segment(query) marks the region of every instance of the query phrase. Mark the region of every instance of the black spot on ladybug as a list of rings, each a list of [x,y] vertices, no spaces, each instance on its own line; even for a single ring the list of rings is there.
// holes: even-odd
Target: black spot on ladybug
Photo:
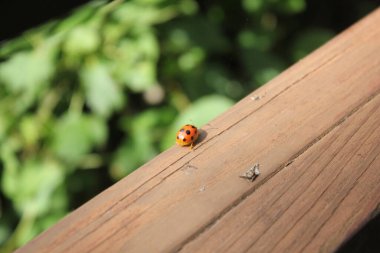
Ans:
[[[180,129],[180,132],[184,132],[184,129]]]
[[[195,128],[195,126],[191,125],[192,128]]]
[[[195,137],[191,136],[191,140],[195,139],[193,138]]]
[[[183,138],[183,141],[186,142],[186,138]]]
[[[177,138],[178,139],[179,139],[178,135]]]
[[[191,133],[190,130],[186,130],[186,134],[189,135]]]

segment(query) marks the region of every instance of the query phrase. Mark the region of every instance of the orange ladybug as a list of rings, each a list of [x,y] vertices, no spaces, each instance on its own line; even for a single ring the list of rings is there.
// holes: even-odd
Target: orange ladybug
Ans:
[[[195,126],[188,124],[186,125],[185,125],[177,132],[176,139],[176,143],[181,146],[186,146],[190,145],[191,148],[193,148],[195,142],[198,138],[199,134],[199,131]]]

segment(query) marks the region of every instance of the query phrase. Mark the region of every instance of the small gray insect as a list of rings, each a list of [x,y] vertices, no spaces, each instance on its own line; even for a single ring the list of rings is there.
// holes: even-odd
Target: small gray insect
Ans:
[[[258,163],[254,164],[254,166],[250,168],[246,171],[244,175],[240,175],[239,177],[247,179],[251,181],[252,182],[260,175],[260,171],[259,170],[260,165],[261,164]]]

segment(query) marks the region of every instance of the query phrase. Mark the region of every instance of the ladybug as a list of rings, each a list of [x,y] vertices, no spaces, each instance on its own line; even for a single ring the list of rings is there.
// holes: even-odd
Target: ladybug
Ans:
[[[186,146],[190,145],[191,148],[193,148],[195,141],[198,139],[199,135],[199,131],[195,126],[188,124],[181,127],[181,129],[177,132],[176,139],[176,143],[181,146]]]

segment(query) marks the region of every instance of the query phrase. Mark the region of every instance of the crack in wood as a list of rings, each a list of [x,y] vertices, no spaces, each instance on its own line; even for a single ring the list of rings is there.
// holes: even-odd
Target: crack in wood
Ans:
[[[141,185],[119,200],[104,212],[103,212],[101,216],[105,215],[106,213],[110,211],[116,206],[121,203],[128,197],[134,193],[145,185],[152,180],[153,180],[163,173],[169,168],[188,155],[188,153],[187,153],[173,162],[169,165],[163,170],[156,174],[152,177],[147,180]],[[151,187],[142,193],[141,193],[139,197],[133,200],[129,205],[131,205],[155,188],[156,186],[161,184],[164,181],[170,176],[181,169],[184,166],[188,164],[192,160],[188,160],[184,165],[180,166],[172,172],[168,174],[168,175],[164,177]],[[74,248],[74,246],[84,238],[90,235],[96,231],[99,227],[106,223],[110,220],[116,216],[113,216],[106,219],[96,227],[85,234],[81,237],[68,247],[68,249]],[[91,248],[89,252],[90,252],[98,245],[105,241],[109,238],[111,237],[122,229],[122,227],[121,227],[102,240]],[[203,153],[199,153],[192,158],[193,159],[197,157]],[[203,151],[203,152],[210,148],[211,147],[206,147]],[[136,217],[137,218],[140,216]]]
[[[318,235],[320,231],[331,218],[336,212],[340,205],[350,194],[350,193],[354,188],[357,184],[355,183],[353,183],[349,190],[348,190],[346,195],[338,202],[330,214],[324,222],[320,225],[315,233],[311,236],[309,240],[305,245],[305,246],[299,251],[304,252],[304,249],[311,243],[312,239],[316,237],[317,233]],[[372,160],[366,168],[366,169],[362,171],[356,179],[356,183],[358,179],[359,180],[372,164],[380,153],[379,151],[377,154]],[[364,199],[364,196],[363,197]]]
[[[190,236],[184,240],[177,246],[171,252],[178,252],[182,250],[187,244],[194,240],[209,229],[215,224],[229,212],[235,208],[254,192],[261,186],[269,180],[286,166],[290,161],[294,161],[328,134],[348,119],[355,113],[363,107],[380,94],[380,88],[375,92],[369,96],[356,106],[330,127],[325,130],[322,134],[317,137],[312,141],[306,145],[298,152],[293,156],[282,166],[276,169],[266,177],[255,185],[249,190],[243,194],[232,203],[224,209],[208,223],[196,231]]]
[[[324,190],[308,209],[305,211],[303,215],[301,215],[293,225],[288,230],[278,241],[284,240],[282,239],[287,236],[289,232],[290,231],[299,223],[308,212],[310,210],[314,208],[315,206],[330,187],[332,185],[336,178],[338,178],[346,166],[353,158],[354,157],[350,157],[341,168],[340,170],[330,182],[326,187]],[[354,135],[363,125],[362,123],[357,131],[354,131],[350,138],[351,139]],[[355,153],[363,146],[361,145],[357,147]],[[346,144],[347,146],[348,141],[341,147],[343,148]],[[366,139],[366,140],[369,138],[370,134],[369,134]],[[367,123],[368,119],[368,117],[366,121]],[[372,160],[371,164],[373,162]],[[319,173],[318,177],[320,175]]]
[[[245,252],[249,251],[249,249],[253,247],[253,246],[260,238],[266,234],[269,229],[268,227],[261,235],[246,248]],[[347,145],[347,143],[351,140],[354,135],[362,126],[360,124],[359,128],[352,132],[352,133],[346,140],[342,146],[340,146],[340,149]],[[301,194],[300,194],[289,204],[287,208],[284,209],[281,213],[281,215],[289,210],[289,208],[303,195]],[[293,226],[288,229],[288,231],[277,241],[281,241],[288,233],[298,222],[299,220],[303,218],[306,213],[307,215],[307,210],[296,222]],[[325,166],[329,165],[334,159],[339,152],[337,152],[337,153],[331,156],[328,162],[327,162]],[[324,193],[328,187],[332,184],[333,180],[332,180],[330,184],[326,187],[324,192],[320,195],[314,203],[309,209],[310,210]],[[317,178],[321,175],[322,171],[322,169],[316,176],[315,178]],[[346,120],[351,116],[346,116],[345,118],[344,116],[344,121]],[[297,158],[293,159],[293,161],[303,154],[303,153],[307,151],[306,149],[302,154],[300,154]],[[302,175],[294,182],[298,182],[303,174],[302,172]],[[328,150],[324,150],[324,152],[319,155],[318,158],[323,154]],[[277,198],[274,202],[275,203],[281,198]],[[319,140],[323,139],[324,135],[323,137],[317,139]],[[313,164],[317,159],[317,158],[313,160]],[[341,172],[341,171],[335,176],[337,177]],[[284,191],[282,195],[283,195],[287,192],[285,191]],[[316,144],[318,142],[315,142],[312,146]],[[335,126],[337,127],[341,124],[339,124]],[[334,128],[330,130],[332,131],[336,128]]]
[[[310,211],[324,194],[334,181],[335,180],[331,180],[331,182],[309,208],[304,213],[288,230],[278,241],[278,242],[282,240],[292,229],[308,212],[309,209]],[[340,125],[345,121],[350,118],[353,114],[361,108],[363,107],[373,99],[377,96],[375,95],[371,97],[373,98],[365,101],[368,101],[360,105],[355,109],[351,111],[351,113],[346,115],[343,119],[343,120],[338,121],[339,124],[333,124],[337,126],[331,128],[330,132]],[[364,123],[359,126],[356,130],[352,132],[352,133],[342,146],[341,148],[342,148],[347,145],[347,144],[352,138],[355,134],[363,125],[363,124],[368,121],[368,118],[366,118]],[[250,245],[246,250],[245,252],[249,251],[249,249],[253,247],[253,246],[267,231],[266,229],[263,234],[250,244]],[[300,198],[302,194],[292,201],[292,203],[281,213],[284,213]],[[352,158],[352,156],[345,164],[345,165],[341,167],[341,169],[337,175],[335,175],[335,178],[339,176],[345,166]],[[327,165],[331,163],[331,161],[335,158],[336,154],[333,156],[331,156],[331,158],[327,164]],[[324,137],[329,133],[326,133],[326,134],[319,138],[318,137],[318,141]],[[320,173],[318,173],[317,177],[319,177],[322,172],[321,170]],[[362,145],[361,145],[355,150],[359,150]],[[296,159],[303,154],[306,150],[296,158],[294,160]],[[318,142],[315,142],[312,146],[316,143]],[[379,93],[377,94],[380,94],[380,90]]]

